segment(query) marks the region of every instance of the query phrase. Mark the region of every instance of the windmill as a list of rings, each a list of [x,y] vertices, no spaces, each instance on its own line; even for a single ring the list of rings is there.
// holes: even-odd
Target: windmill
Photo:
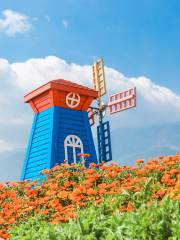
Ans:
[[[94,88],[98,93],[99,94],[97,100],[97,107],[90,107],[88,110],[90,124],[92,127],[95,123],[95,119],[94,116],[97,115],[98,117],[99,123],[97,127],[98,151],[99,155],[99,163],[103,161],[107,162],[112,160],[112,154],[111,139],[110,126],[109,121],[104,121],[105,114],[107,109],[109,109],[109,111],[110,115],[115,114],[119,112],[124,111],[128,109],[136,107],[136,87],[133,87],[126,90],[121,91],[110,96],[109,99],[108,103],[103,104],[102,100],[102,96],[106,95],[107,92],[103,59],[102,58],[98,60],[92,65],[92,76]]]

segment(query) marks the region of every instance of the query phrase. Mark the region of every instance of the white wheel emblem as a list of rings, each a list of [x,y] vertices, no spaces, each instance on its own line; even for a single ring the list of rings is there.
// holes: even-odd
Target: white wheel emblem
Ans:
[[[66,103],[68,107],[73,108],[77,107],[79,105],[80,101],[80,95],[77,93],[76,93],[71,92],[67,94],[66,99]]]

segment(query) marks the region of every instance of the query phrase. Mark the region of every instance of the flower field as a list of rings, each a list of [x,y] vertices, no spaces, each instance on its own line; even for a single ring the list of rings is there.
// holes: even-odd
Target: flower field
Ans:
[[[65,163],[60,166],[58,165],[50,170],[45,170],[41,173],[45,180],[39,186],[37,181],[29,182],[11,182],[4,184],[0,184],[0,237],[4,239],[33,239],[32,236],[29,238],[18,237],[21,233],[25,234],[24,228],[30,230],[30,226],[40,226],[36,231],[40,228],[45,230],[49,229],[47,235],[55,237],[44,237],[43,239],[77,239],[80,234],[84,235],[89,231],[90,236],[78,239],[148,239],[142,237],[135,238],[132,234],[130,238],[117,237],[107,237],[109,233],[103,238],[104,234],[103,229],[112,229],[112,232],[117,230],[118,226],[124,226],[122,222],[126,222],[127,227],[132,221],[135,230],[136,221],[146,218],[147,222],[141,223],[143,229],[148,228],[149,223],[148,218],[160,224],[165,219],[172,214],[175,223],[171,225],[177,227],[178,222],[177,219],[180,212],[180,153],[174,156],[155,158],[144,164],[143,160],[137,160],[135,167],[121,166],[112,164],[108,166],[91,164],[90,168],[86,169],[83,165],[69,165]],[[180,239],[180,232],[174,230],[170,227],[166,236],[171,236],[171,231],[176,232],[177,238],[166,238],[169,239]],[[69,237],[63,237],[62,228],[66,233],[71,230]],[[92,229],[94,225],[99,226],[95,234]],[[96,219],[104,219],[103,224],[99,225],[101,221]],[[87,219],[91,220],[84,226]],[[164,239],[159,237],[155,238],[150,239]],[[36,236],[35,239],[42,239]],[[156,228],[158,233],[160,228]],[[130,229],[126,234],[130,234]],[[126,231],[127,230],[123,230],[123,235]],[[142,229],[139,234],[143,233]],[[163,230],[161,234],[165,234]],[[72,238],[73,234],[76,238]],[[61,235],[61,238],[57,237]]]

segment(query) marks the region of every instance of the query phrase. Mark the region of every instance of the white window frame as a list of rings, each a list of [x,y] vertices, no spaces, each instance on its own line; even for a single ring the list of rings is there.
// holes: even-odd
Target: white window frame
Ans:
[[[69,135],[65,138],[64,145],[65,154],[65,158],[69,163],[68,158],[68,147],[72,147],[73,149],[73,155],[74,163],[78,162],[76,160],[77,157],[76,154],[76,148],[80,148],[81,152],[82,155],[84,151],[83,150],[83,144],[81,140],[78,136],[74,135]]]

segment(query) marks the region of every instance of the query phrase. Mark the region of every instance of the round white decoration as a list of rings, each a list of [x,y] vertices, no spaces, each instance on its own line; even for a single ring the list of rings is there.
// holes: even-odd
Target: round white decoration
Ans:
[[[77,93],[76,93],[71,92],[67,94],[66,99],[66,103],[68,107],[73,108],[77,107],[79,105],[80,101],[80,95]]]

